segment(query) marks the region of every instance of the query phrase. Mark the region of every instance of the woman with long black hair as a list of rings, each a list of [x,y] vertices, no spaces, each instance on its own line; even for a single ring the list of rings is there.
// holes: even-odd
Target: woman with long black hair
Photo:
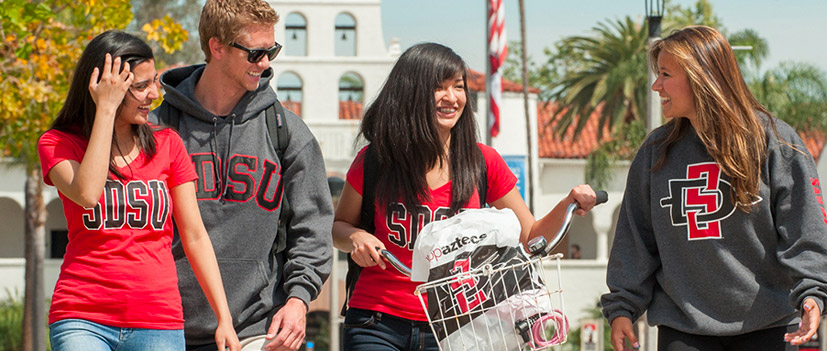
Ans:
[[[219,321],[215,336],[220,349],[239,350],[239,343],[235,333],[210,239],[202,223],[195,197],[195,171],[179,136],[171,129],[156,129],[146,123],[152,101],[158,97],[156,72],[151,48],[139,38],[120,31],[106,31],[90,41],[79,61],[64,105],[50,129],[39,139],[38,148],[45,183],[56,186],[62,201],[69,232],[69,241],[53,296],[49,317],[51,350],[184,350],[183,312],[177,282],[176,270],[170,247],[173,235],[173,215],[189,259]]]
[[[437,345],[419,301],[413,293],[417,284],[393,269],[387,269],[377,249],[387,249],[407,265],[411,265],[414,239],[425,224],[450,217],[464,209],[484,207],[477,192],[479,181],[486,170],[486,203],[499,209],[509,208],[516,214],[521,226],[520,242],[527,243],[531,238],[556,232],[562,222],[566,207],[575,201],[580,204],[579,215],[583,215],[596,204],[595,192],[587,185],[577,186],[547,215],[538,221],[533,217],[516,188],[516,178],[495,149],[478,143],[476,122],[469,104],[465,62],[449,48],[436,43],[423,43],[409,48],[398,59],[378,96],[366,111],[361,127],[361,134],[370,144],[358,154],[351,167],[335,215],[333,232],[334,246],[350,255],[363,269],[348,303],[343,340],[345,350],[437,350]],[[368,185],[375,189],[374,233],[364,231],[360,217],[363,191]],[[365,153],[375,152],[379,172],[377,184],[364,184]]]

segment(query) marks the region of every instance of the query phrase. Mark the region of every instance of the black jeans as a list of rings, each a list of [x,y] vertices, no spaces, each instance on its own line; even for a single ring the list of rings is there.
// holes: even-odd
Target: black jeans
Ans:
[[[387,350],[408,351],[438,351],[437,343],[427,322],[409,320],[379,312],[353,308],[347,310],[343,328],[343,350],[352,351],[383,351]]]
[[[797,351],[799,348],[784,341],[784,333],[796,330],[798,326],[792,325],[765,329],[739,335],[727,336],[709,336],[684,333],[671,328],[662,326],[658,326],[658,351]]]

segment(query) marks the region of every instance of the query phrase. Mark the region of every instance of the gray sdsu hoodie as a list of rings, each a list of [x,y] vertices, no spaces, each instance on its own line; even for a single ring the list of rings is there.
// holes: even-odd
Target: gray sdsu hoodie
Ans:
[[[813,159],[794,130],[782,121],[775,119],[778,135],[764,115],[765,135],[756,135],[767,140],[767,156],[761,168],[759,196],[750,213],[736,209],[731,200],[731,181],[714,161],[691,126],[669,152],[667,160],[659,170],[652,171],[663,146],[655,142],[671,130],[674,121],[653,131],[638,152],[630,168],[607,273],[607,282],[610,292],[602,297],[603,314],[610,322],[621,315],[635,321],[646,311],[649,324],[666,326],[686,333],[722,336],[743,334],[762,329],[796,323],[803,300],[812,296],[824,312],[824,300],[827,296],[827,228],[820,186]]]
[[[227,116],[216,116],[204,109],[194,96],[195,86],[205,68],[203,64],[170,70],[162,75],[161,82],[166,92],[163,103],[180,110],[178,130],[191,157],[199,177],[196,184],[199,209],[216,254],[234,324],[240,338],[264,334],[275,312],[291,297],[296,297],[308,303],[317,297],[331,270],[332,258],[331,234],[333,211],[323,160],[319,145],[303,121],[290,111],[285,110],[290,139],[282,160],[278,158],[266,126],[266,109],[276,101],[276,95],[269,83],[273,76],[272,68],[263,72],[258,89],[246,93]],[[184,254],[180,240],[176,234],[172,244],[179,277],[179,287],[183,303],[187,345],[214,344],[214,332],[217,322]],[[287,248],[282,254],[274,255],[281,207],[281,197],[276,193],[281,181],[285,198],[290,202],[292,215],[287,226]],[[158,114],[169,109],[162,105],[150,114],[150,122],[157,125],[161,119]]]

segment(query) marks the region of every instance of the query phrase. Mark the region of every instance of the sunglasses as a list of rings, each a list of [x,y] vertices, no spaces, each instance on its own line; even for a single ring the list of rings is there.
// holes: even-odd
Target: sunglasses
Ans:
[[[263,57],[267,54],[268,60],[272,61],[278,55],[282,48],[282,45],[277,42],[275,42],[273,47],[266,49],[250,49],[243,46],[237,43],[232,43],[231,46],[247,52],[248,56],[247,57],[248,62],[253,63],[258,63],[261,59]]]

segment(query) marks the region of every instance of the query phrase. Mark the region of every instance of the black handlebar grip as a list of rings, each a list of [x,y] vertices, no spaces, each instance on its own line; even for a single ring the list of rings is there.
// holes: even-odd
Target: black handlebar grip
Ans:
[[[608,194],[606,191],[602,190],[597,190],[599,191],[595,191],[596,195],[596,205],[598,205],[604,203],[608,201]]]

